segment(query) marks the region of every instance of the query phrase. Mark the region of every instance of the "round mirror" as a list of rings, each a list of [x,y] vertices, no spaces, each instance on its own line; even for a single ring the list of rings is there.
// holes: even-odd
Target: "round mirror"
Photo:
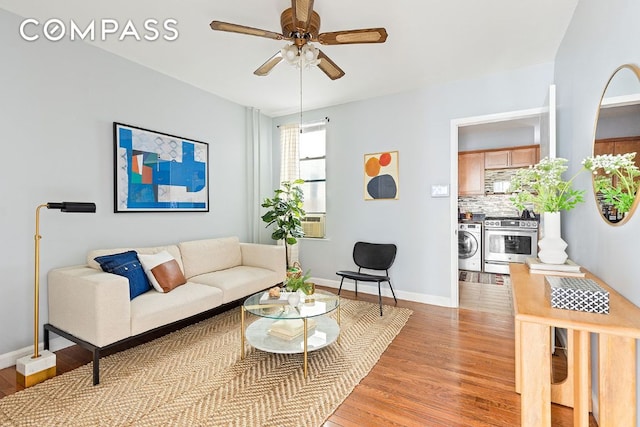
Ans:
[[[637,206],[640,199],[637,195],[640,184],[640,126],[640,68],[634,64],[625,64],[616,69],[605,86],[601,99],[595,125],[593,155],[594,165],[600,166],[593,171],[593,188],[600,214],[607,223],[618,226],[629,220]],[[634,157],[630,153],[638,153]]]

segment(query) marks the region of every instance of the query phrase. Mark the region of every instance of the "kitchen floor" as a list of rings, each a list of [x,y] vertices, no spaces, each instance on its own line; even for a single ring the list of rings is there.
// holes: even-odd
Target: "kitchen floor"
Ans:
[[[503,274],[482,273],[460,270],[459,275],[459,308],[479,311],[513,315],[513,307],[510,276]]]

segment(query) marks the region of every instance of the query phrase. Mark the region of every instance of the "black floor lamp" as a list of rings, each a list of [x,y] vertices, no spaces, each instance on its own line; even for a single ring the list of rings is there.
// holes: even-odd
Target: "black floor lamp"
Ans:
[[[39,269],[40,259],[40,241],[42,237],[39,233],[39,216],[41,208],[54,209],[58,209],[64,212],[87,213],[96,213],[96,203],[76,202],[64,202],[56,203],[50,202],[45,204],[40,205],[36,208],[35,223],[35,233],[34,237],[35,243],[34,294],[34,350],[33,355],[23,357],[17,360],[16,367],[17,383],[25,387],[29,387],[52,377],[56,375],[56,358],[55,354],[47,350],[39,353],[39,279],[40,273]]]

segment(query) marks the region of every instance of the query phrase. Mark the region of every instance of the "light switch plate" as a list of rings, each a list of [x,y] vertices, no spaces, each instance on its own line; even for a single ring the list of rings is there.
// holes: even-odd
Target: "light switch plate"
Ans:
[[[434,197],[449,197],[449,186],[448,184],[445,184],[441,185],[432,185],[431,188],[431,196]]]

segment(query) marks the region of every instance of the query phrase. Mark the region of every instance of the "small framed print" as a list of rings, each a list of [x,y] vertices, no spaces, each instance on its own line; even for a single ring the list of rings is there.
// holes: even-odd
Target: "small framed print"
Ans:
[[[364,155],[364,200],[370,200],[392,199],[399,200],[398,161],[398,151],[374,153]]]

